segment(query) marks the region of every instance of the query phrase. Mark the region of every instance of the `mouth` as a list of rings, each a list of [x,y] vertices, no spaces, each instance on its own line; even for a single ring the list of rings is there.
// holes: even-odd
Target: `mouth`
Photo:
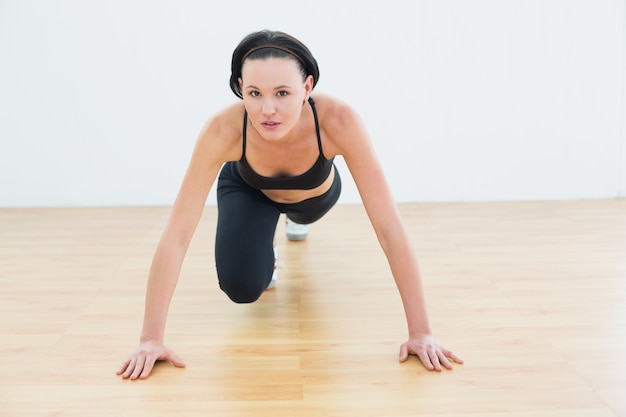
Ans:
[[[265,128],[270,129],[274,129],[281,125],[280,124],[280,123],[272,121],[265,121],[260,124]]]

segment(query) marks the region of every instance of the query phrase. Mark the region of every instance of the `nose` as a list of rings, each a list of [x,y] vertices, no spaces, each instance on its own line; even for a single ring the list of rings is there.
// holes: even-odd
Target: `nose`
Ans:
[[[266,115],[272,115],[277,112],[276,111],[276,107],[272,99],[265,99],[263,103],[262,110],[263,114]]]

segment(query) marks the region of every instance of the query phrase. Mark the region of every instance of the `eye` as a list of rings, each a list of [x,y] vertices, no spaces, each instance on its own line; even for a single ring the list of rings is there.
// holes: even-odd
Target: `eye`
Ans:
[[[252,97],[258,97],[260,96],[260,92],[253,90],[251,91],[250,91],[249,95]]]
[[[286,90],[282,90],[277,92],[277,96],[281,97],[285,97],[289,95],[289,92],[285,91]]]

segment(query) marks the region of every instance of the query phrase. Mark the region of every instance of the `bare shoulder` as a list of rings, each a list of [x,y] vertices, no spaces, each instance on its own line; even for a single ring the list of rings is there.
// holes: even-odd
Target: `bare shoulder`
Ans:
[[[343,150],[347,147],[352,148],[355,141],[369,140],[363,123],[359,115],[355,109],[347,103],[334,97],[323,94],[317,94],[313,97],[315,101],[321,128],[327,140],[333,149],[328,149],[329,153],[338,154],[343,154]],[[325,150],[330,147],[325,145]]]
[[[331,131],[339,131],[342,129],[353,127],[353,123],[360,123],[359,117],[356,111],[347,103],[329,95],[322,94],[316,95],[313,97],[315,101],[321,126],[326,130]]]
[[[241,142],[243,126],[244,108],[243,103],[237,102],[226,107],[208,119],[205,123],[200,134],[198,141],[198,146],[207,147],[223,156],[224,160],[230,160],[239,159],[241,151]]]

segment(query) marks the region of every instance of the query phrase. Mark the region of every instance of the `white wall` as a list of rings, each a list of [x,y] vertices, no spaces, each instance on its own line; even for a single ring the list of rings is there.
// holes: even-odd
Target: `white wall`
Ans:
[[[340,97],[357,107],[367,124],[398,201],[441,201],[603,198],[626,197],[626,111],[623,104],[625,69],[624,62],[624,0],[506,0],[336,1],[296,2],[285,0],[222,2],[132,0],[0,0],[0,206],[168,205],[173,202],[198,133],[207,116],[235,99],[228,87],[230,55],[235,45],[249,32],[265,28],[282,30],[297,36],[311,48],[321,65],[320,90]],[[348,173],[341,164],[345,187],[341,203],[360,201]]]
[[[622,67],[623,72],[623,76],[622,80],[623,84],[622,93],[623,93],[622,100],[622,108],[623,112],[622,119],[621,146],[621,166],[622,172],[619,197],[626,197],[626,7],[624,7],[623,12],[624,19],[623,24],[623,36],[622,51],[624,55],[624,59]]]

